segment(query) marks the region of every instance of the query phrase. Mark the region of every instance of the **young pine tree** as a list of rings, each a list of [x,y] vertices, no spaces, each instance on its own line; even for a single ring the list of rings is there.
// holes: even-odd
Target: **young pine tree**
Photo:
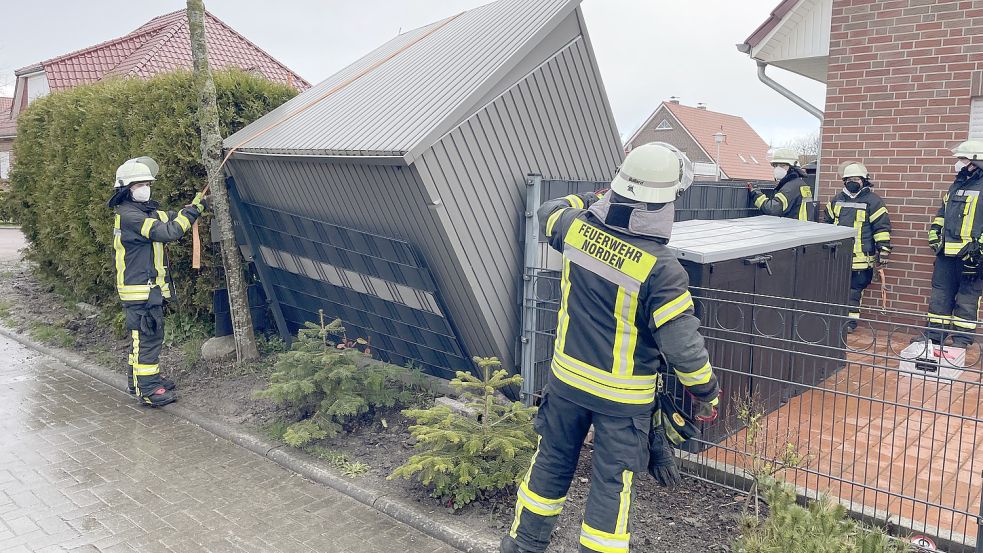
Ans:
[[[742,535],[735,543],[733,550],[737,553],[782,553],[792,551],[806,553],[903,553],[912,551],[908,544],[892,539],[879,529],[870,529],[848,517],[845,508],[824,498],[803,507],[796,503],[794,493],[789,486],[773,480],[769,480],[762,485],[769,506],[770,514],[764,520],[749,517],[745,520]]]
[[[400,379],[403,369],[388,364],[372,363],[359,365],[358,360],[364,355],[353,349],[338,350],[336,346],[346,331],[338,319],[326,325],[322,310],[319,324],[308,323],[299,331],[290,351],[279,356],[267,388],[254,394],[258,398],[266,398],[294,408],[305,419],[289,426],[283,437],[288,444],[297,447],[340,432],[344,423],[376,407],[391,407],[411,401],[412,393]]]
[[[475,357],[482,379],[460,370],[450,384],[461,394],[461,399],[476,415],[470,416],[453,411],[445,406],[436,406],[426,410],[414,409],[403,411],[407,416],[416,420],[417,424],[410,427],[418,452],[391,474],[389,478],[415,479],[431,487],[433,496],[448,499],[455,510],[479,498],[516,485],[526,469],[536,446],[536,435],[531,424],[536,408],[527,408],[517,401],[504,405],[494,400],[496,390],[521,383],[521,377],[508,375],[497,359]]]

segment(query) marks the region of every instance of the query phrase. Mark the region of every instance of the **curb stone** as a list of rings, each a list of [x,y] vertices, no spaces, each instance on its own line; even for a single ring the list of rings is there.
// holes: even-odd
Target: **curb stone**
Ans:
[[[448,545],[467,553],[494,553],[498,551],[497,545],[488,541],[466,535],[460,530],[433,520],[413,505],[374,490],[362,487],[321,467],[305,454],[285,449],[284,445],[233,427],[176,404],[172,404],[158,409],[198,426],[206,431],[266,458],[286,469],[333,489],[400,522]],[[123,393],[127,393],[125,377],[106,368],[88,362],[79,354],[58,348],[43,345],[4,327],[0,327],[0,336],[4,336],[40,353],[47,355]]]

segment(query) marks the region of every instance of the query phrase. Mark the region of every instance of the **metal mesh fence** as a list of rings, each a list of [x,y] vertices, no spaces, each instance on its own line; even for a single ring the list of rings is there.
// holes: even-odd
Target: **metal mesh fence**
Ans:
[[[980,527],[983,451],[979,448],[983,378],[983,353],[977,344],[965,349],[935,346],[925,342],[924,314],[880,309],[874,297],[865,298],[862,320],[849,319],[847,306],[747,293],[693,287],[691,291],[711,360],[723,391],[720,419],[702,429],[702,436],[678,452],[685,470],[694,477],[745,492],[754,474],[776,470],[774,475],[796,486],[803,497],[829,496],[857,515],[896,529],[899,536],[908,533],[932,535],[946,551],[966,550],[977,543]],[[527,249],[523,302],[523,392],[530,403],[540,395],[549,375],[560,299],[560,276],[555,263],[536,240],[534,249]],[[686,395],[671,374],[666,376],[666,388],[688,409]]]

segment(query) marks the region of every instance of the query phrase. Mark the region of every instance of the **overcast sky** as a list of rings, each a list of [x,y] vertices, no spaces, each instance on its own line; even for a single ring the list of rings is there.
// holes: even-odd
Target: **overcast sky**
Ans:
[[[629,136],[661,101],[677,95],[687,106],[705,102],[713,110],[742,116],[773,146],[818,130],[818,121],[758,81],[754,62],[734,48],[766,19],[779,0],[703,0],[699,2],[676,0],[583,0],[588,27],[620,131]],[[479,0],[205,0],[207,9],[312,83],[320,81],[399,33],[488,2]],[[80,3],[63,0],[34,0],[7,5],[0,41],[0,93],[11,94],[15,69],[126,34],[157,15],[184,8],[183,0],[94,0]],[[824,85],[771,67],[772,76],[814,104],[823,109]]]

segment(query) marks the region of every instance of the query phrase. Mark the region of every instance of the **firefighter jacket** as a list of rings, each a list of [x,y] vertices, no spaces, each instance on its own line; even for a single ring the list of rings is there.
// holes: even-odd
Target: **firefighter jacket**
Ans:
[[[943,244],[941,254],[951,257],[961,257],[968,253],[971,243],[979,243],[983,229],[983,217],[980,212],[980,194],[983,189],[983,169],[977,168],[971,172],[967,168],[961,171],[948,191],[944,196],[942,205],[939,209],[929,231],[929,238],[932,242],[941,240]]]
[[[125,200],[116,207],[113,235],[113,244],[115,255],[115,281],[119,297],[124,306],[144,304],[150,298],[151,288],[159,288],[165,300],[174,296],[168,275],[163,244],[177,240],[187,232],[201,213],[199,207],[189,206],[177,212],[159,210],[157,202],[151,201],[141,203]]]
[[[826,222],[836,225],[854,228],[856,232],[852,268],[854,270],[865,270],[875,267],[878,252],[891,252],[891,228],[890,217],[882,199],[868,187],[863,187],[855,198],[851,198],[846,192],[841,191],[826,206]]]
[[[585,408],[612,416],[632,416],[651,412],[664,367],[663,355],[681,382],[697,399],[716,405],[719,388],[701,337],[686,273],[667,246],[673,218],[672,203],[657,211],[646,211],[644,204],[612,204],[610,193],[600,200],[595,194],[574,195],[544,203],[537,213],[550,246],[562,253],[561,301],[548,390]]]
[[[770,198],[759,190],[753,190],[752,195],[752,200],[754,204],[763,214],[807,221],[811,219],[808,207],[812,199],[812,189],[802,178],[803,174],[793,167],[788,173],[777,185],[774,196]]]

